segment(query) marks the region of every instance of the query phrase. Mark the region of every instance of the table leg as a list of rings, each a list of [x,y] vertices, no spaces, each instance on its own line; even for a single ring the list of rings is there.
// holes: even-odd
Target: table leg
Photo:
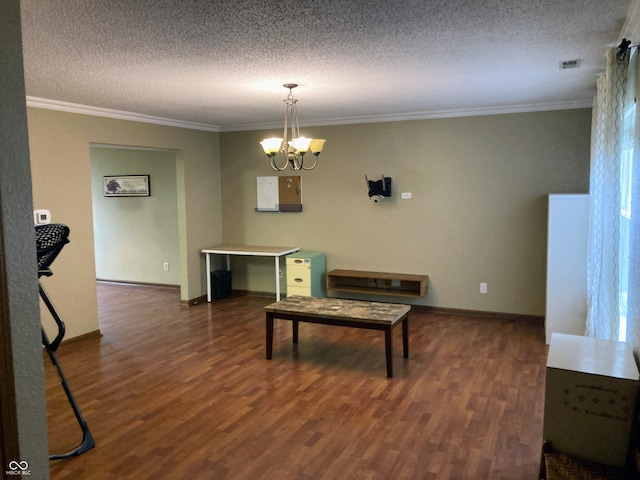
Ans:
[[[273,340],[274,322],[273,314],[269,312],[266,312],[266,359],[272,359],[273,344]]]
[[[409,356],[409,351],[408,330],[408,313],[402,321],[403,344],[403,354],[404,358],[408,358]]]
[[[275,271],[276,291],[276,301],[280,301],[280,288],[279,267],[279,256],[275,256]]]
[[[296,344],[298,343],[298,339],[299,323],[297,320],[293,320],[292,323],[292,333],[293,343]]]
[[[387,325],[384,330],[385,334],[385,351],[386,357],[387,377],[392,378],[393,376],[393,369],[392,340],[392,325]]]
[[[212,254],[206,253],[205,252],[206,264],[206,274],[207,302],[211,303],[211,266],[210,255]]]

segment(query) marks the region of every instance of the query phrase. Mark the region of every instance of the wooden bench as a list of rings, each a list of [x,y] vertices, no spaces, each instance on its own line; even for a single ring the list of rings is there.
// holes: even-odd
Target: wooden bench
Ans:
[[[390,379],[393,375],[392,352],[392,332],[395,325],[402,323],[403,341],[403,352],[404,358],[408,358],[408,315],[411,307],[407,305],[349,300],[330,298],[320,298],[297,296],[293,296],[271,304],[265,307],[266,317],[266,359],[272,359],[273,343],[274,319],[291,320],[293,343],[298,344],[298,322],[304,322],[351,327],[384,331],[387,374]]]

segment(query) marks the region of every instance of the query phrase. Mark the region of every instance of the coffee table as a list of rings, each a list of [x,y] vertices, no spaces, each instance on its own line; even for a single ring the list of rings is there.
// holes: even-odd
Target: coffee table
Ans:
[[[402,323],[403,345],[403,357],[408,359],[408,314],[411,309],[410,305],[360,301],[332,298],[321,298],[298,296],[291,296],[265,307],[266,317],[266,359],[272,359],[273,345],[274,319],[292,320],[292,335],[294,344],[298,344],[298,322],[314,323],[384,331],[387,377],[393,377],[392,349],[393,351],[392,333],[395,325]]]

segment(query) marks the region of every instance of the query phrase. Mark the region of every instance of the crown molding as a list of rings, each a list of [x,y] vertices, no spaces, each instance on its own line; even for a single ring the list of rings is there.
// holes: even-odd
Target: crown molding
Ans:
[[[469,109],[453,109],[403,113],[383,115],[358,116],[313,120],[299,122],[301,127],[318,126],[331,126],[340,125],[420,120],[444,118],[464,117],[507,114],[537,112],[559,110],[567,110],[587,108],[593,108],[593,99],[568,102],[562,102],[515,105],[500,107],[484,107]],[[277,128],[282,128],[282,123],[254,123],[221,127],[220,132],[263,130]]]
[[[26,96],[26,102],[28,107],[39,108],[93,116],[147,123],[197,130],[216,132],[220,132],[220,127],[217,125],[206,124],[163,118],[131,112],[84,105],[36,97]]]
[[[417,112],[411,112],[383,115],[357,116],[311,120],[304,122],[300,122],[300,126],[326,126],[405,121],[504,114],[536,112],[543,111],[576,109],[592,107],[592,100],[580,101],[516,105],[500,107],[487,107],[468,109],[437,110]],[[170,119],[123,111],[90,106],[35,97],[26,96],[27,106],[32,107],[102,117],[197,130],[216,132],[224,132],[262,130],[277,128],[282,128],[282,123],[258,123],[223,126]]]

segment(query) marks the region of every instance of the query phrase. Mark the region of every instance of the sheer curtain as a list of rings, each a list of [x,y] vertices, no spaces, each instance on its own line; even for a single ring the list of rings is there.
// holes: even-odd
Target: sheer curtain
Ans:
[[[630,185],[631,193],[630,197],[631,211],[629,231],[629,265],[627,311],[627,335],[626,340],[633,343],[636,360],[638,364],[640,349],[640,112],[637,107],[635,111],[634,140],[637,148],[634,148]],[[640,62],[635,58],[635,65],[630,65],[630,70],[636,73],[636,80],[639,76]],[[636,99],[640,97],[638,90],[640,82],[636,82]]]
[[[607,66],[605,74],[597,80],[597,93],[593,108],[591,151],[590,196],[590,210],[587,269],[587,311],[586,334],[597,338],[619,340],[621,311],[620,281],[625,251],[621,246],[621,169],[625,132],[624,123],[625,105],[629,99],[627,89],[628,85],[636,82],[628,82],[629,51],[618,59],[617,49],[610,49],[607,53]]]

